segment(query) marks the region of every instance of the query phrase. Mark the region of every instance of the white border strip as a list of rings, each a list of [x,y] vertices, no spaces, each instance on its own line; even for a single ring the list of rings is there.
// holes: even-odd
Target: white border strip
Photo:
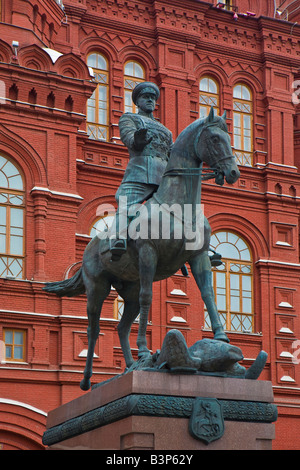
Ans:
[[[60,192],[51,190],[47,188],[43,187],[38,187],[36,186],[32,188],[31,191],[32,192],[36,190],[50,193],[54,195],[64,196],[77,199],[83,200],[84,199],[80,196],[75,194],[69,193]]]
[[[12,405],[17,406],[28,409],[34,412],[42,415],[47,417],[48,415],[47,413],[43,411],[25,403],[9,399],[4,398],[0,398],[0,403]]]

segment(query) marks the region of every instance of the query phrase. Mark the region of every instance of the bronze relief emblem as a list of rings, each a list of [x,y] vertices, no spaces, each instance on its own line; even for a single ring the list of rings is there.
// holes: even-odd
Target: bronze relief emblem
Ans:
[[[221,438],[224,432],[224,421],[221,404],[216,398],[195,398],[192,412],[189,423],[189,430],[191,435],[195,438],[201,440],[207,444]]]

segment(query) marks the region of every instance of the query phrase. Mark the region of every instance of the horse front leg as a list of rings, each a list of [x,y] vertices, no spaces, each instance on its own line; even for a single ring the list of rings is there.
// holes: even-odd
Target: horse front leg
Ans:
[[[138,315],[139,313],[139,283],[131,283],[124,288],[126,289],[118,290],[118,292],[124,300],[124,310],[119,324],[117,328],[121,347],[122,349],[126,364],[126,367],[130,367],[134,362],[131,351],[129,340],[131,328],[132,324]]]
[[[202,252],[202,253],[198,255],[191,259],[189,263],[191,267],[191,270],[199,289],[201,293],[202,298],[206,306],[211,322],[212,328],[214,335],[214,339],[226,342],[230,342],[228,338],[224,331],[217,308],[215,301],[212,279],[211,265],[207,250]]]
[[[157,255],[154,247],[149,244],[144,244],[139,251],[139,263],[140,285],[139,301],[140,311],[139,327],[137,340],[138,352],[139,358],[149,356],[150,352],[147,346],[146,331],[147,331],[148,317],[152,301],[152,286],[156,270],[157,262]]]

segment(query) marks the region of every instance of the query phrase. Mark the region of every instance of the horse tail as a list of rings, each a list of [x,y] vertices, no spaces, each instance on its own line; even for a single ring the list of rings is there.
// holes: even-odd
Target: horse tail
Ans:
[[[43,289],[48,292],[53,293],[61,297],[64,296],[70,297],[74,297],[85,293],[85,286],[83,281],[82,272],[82,268],[80,268],[72,278],[68,279],[58,282],[46,283]]]

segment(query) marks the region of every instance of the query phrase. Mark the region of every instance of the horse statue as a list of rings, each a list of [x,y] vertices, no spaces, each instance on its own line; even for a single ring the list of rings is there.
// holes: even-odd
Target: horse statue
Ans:
[[[226,122],[226,112],[222,117],[215,115],[212,107],[208,117],[196,120],[179,135],[173,146],[167,166],[158,190],[143,206],[140,212],[139,223],[144,226],[148,224],[150,233],[154,216],[158,220],[155,210],[161,211],[160,223],[168,217],[170,221],[170,236],[166,237],[161,236],[129,238],[126,253],[117,261],[111,261],[108,237],[94,237],[87,246],[84,252],[82,266],[71,279],[46,284],[44,290],[58,295],[71,297],[86,293],[87,297],[88,333],[88,351],[84,373],[80,386],[81,390],[87,390],[91,387],[92,366],[95,345],[100,331],[99,320],[103,303],[113,286],[124,300],[124,311],[118,326],[118,334],[127,369],[134,364],[129,342],[130,331],[133,322],[140,314],[137,342],[139,359],[152,355],[147,347],[146,333],[149,311],[152,300],[152,283],[174,275],[185,263],[189,264],[210,318],[215,340],[229,342],[223,328],[215,302],[212,284],[211,262],[208,254],[211,232],[209,223],[204,216],[198,224],[196,207],[201,201],[201,180],[215,178],[216,184],[223,185],[225,179],[227,183],[234,184],[240,175],[232,150]],[[189,226],[199,239],[192,247],[189,243],[191,238],[182,229],[182,236],[178,236],[178,226]],[[193,207],[192,216],[187,217],[188,223],[170,210],[175,206],[184,212],[185,208]],[[207,165],[210,173],[206,174],[203,163]],[[133,218],[128,227],[135,223]]]

